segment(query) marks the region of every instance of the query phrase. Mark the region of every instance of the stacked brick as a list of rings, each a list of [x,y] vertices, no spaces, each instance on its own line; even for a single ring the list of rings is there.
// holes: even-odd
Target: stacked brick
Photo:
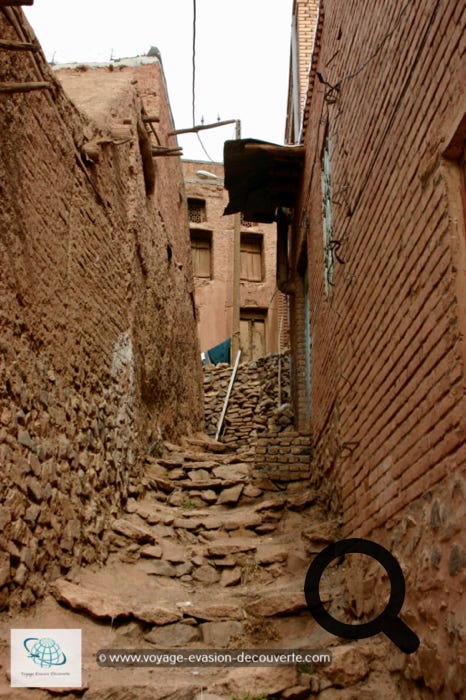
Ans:
[[[260,436],[256,441],[254,469],[253,474],[256,479],[264,478],[286,482],[309,478],[311,466],[311,441],[310,436],[302,435],[295,431],[278,434],[273,433]]]

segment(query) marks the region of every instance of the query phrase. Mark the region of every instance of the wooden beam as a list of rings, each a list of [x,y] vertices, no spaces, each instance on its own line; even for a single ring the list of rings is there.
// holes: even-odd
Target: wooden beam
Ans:
[[[0,93],[16,93],[27,92],[35,90],[44,89],[53,89],[53,84],[49,82],[34,82],[18,83],[10,82],[8,83],[0,83]]]
[[[182,151],[173,152],[165,151],[163,152],[154,152],[152,153],[152,157],[164,157],[175,156],[179,157],[183,155]]]
[[[40,50],[40,47],[37,45],[32,43],[20,42],[6,41],[0,40],[0,49],[10,50],[15,51],[31,51],[35,52]]]
[[[0,6],[19,6],[23,5],[28,6],[32,6],[34,2],[34,0],[0,0]]]
[[[160,122],[160,118],[157,116],[144,116],[143,115],[142,120],[144,123],[156,123]]]
[[[179,155],[182,153],[182,149],[179,147],[174,148],[164,147],[160,147],[152,146],[152,154],[153,156],[162,155]]]

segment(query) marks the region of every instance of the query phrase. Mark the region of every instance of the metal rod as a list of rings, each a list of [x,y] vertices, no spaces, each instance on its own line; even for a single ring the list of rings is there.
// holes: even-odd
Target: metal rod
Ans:
[[[231,119],[233,120],[220,121],[215,123],[204,125],[195,126],[190,128],[176,130],[168,133],[168,136],[181,134],[188,133],[195,133],[202,130],[210,129],[230,124],[237,123],[237,120]]]
[[[231,375],[229,384],[227,392],[221,414],[219,420],[216,433],[215,439],[218,440],[220,435],[223,423],[226,413],[233,385],[236,375],[241,355],[241,350],[239,350],[237,354],[235,364]]]

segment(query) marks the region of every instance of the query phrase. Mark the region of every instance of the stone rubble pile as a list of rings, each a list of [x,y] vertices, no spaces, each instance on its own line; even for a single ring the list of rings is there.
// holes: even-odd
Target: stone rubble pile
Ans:
[[[147,458],[143,500],[128,499],[125,513],[114,520],[108,534],[111,553],[104,569],[74,571],[54,583],[53,594],[60,605],[112,626],[112,648],[195,649],[326,649],[339,641],[319,628],[307,609],[303,589],[305,575],[313,555],[338,536],[338,523],[326,519],[325,506],[304,481],[279,488],[268,480],[252,480],[249,466],[239,453],[225,452],[225,446],[206,437],[175,446],[166,442],[163,456]],[[203,678],[188,682],[183,669],[170,669],[169,684],[157,683],[157,688],[141,685],[136,689],[139,700],[162,698],[197,700],[208,696],[199,689],[209,690],[211,700],[248,695],[296,700],[308,698],[331,700],[347,681],[358,694],[344,697],[367,697],[376,678],[385,682],[387,700],[403,697],[392,692],[393,681],[382,667],[383,648],[371,642],[368,646],[348,644],[334,648],[335,659],[330,666],[301,665],[222,669],[210,668],[195,672]],[[133,698],[134,679],[115,687],[114,669],[99,669],[97,688],[91,684],[82,697],[94,700]],[[321,596],[331,614],[341,617],[344,613],[341,567],[334,565],[320,588]],[[168,691],[173,678],[178,678],[175,691]],[[111,689],[106,686],[105,673],[109,674]],[[163,678],[163,669],[157,669],[158,679]],[[92,658],[86,666],[92,668]]]
[[[229,402],[221,438],[222,442],[234,449],[253,444],[257,436],[265,432],[277,434],[292,429],[293,421],[293,413],[290,401],[290,382],[289,378],[290,364],[289,353],[283,354],[272,354],[254,361],[239,365]],[[232,371],[232,366],[225,364],[204,366],[204,386],[206,431],[208,435],[215,436],[219,420],[225,399]],[[281,389],[279,393],[279,375]]]

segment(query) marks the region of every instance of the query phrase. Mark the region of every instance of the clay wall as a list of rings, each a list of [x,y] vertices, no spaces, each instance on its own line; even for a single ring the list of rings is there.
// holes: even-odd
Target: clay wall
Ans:
[[[164,438],[173,438],[203,428],[202,381],[194,314],[192,274],[185,198],[179,158],[158,158],[152,166],[150,139],[141,120],[145,85],[139,91],[139,75],[149,73],[150,89],[160,116],[158,134],[163,143],[177,144],[167,133],[173,128],[160,63],[154,58],[136,78],[129,67],[108,66],[70,71],[63,84],[75,82],[72,103],[40,53],[0,52],[1,82],[47,81],[51,88],[3,95],[0,104],[0,219],[1,371],[0,448],[2,479],[0,490],[0,605],[29,605],[44,592],[47,582],[79,565],[104,560],[108,553],[106,522],[118,513],[128,497],[140,493],[144,455]],[[9,7],[0,16],[2,38],[14,41],[36,41],[21,11]]]
[[[447,697],[465,681],[454,660],[464,654],[464,603],[466,543],[460,521],[464,514],[464,480],[466,468],[465,333],[464,119],[466,112],[464,69],[466,9],[452,1],[408,4],[402,2],[344,3],[328,0],[321,4],[321,18],[305,119],[306,162],[300,198],[295,213],[292,256],[297,292],[292,303],[293,391],[296,415],[313,431],[313,483],[339,495],[332,501],[343,522],[343,536],[369,537],[388,547],[401,563],[407,584],[406,618],[422,639],[420,652],[405,661],[404,674],[425,690],[425,697]],[[306,337],[303,280],[306,263],[309,277],[311,397],[308,418],[303,385]],[[347,582],[361,614],[363,599],[368,610],[376,607],[378,586],[364,586],[363,575]],[[329,142],[330,222],[324,251],[322,172],[326,138]]]

